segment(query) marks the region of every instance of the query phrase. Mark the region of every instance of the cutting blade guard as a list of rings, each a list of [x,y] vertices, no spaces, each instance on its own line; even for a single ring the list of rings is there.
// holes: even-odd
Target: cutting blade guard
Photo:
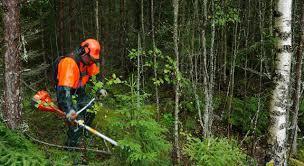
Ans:
[[[48,92],[44,90],[41,90],[37,92],[33,97],[33,103],[34,107],[38,108],[38,110],[46,112],[54,112],[56,111],[56,107],[57,107],[52,100],[52,99]]]

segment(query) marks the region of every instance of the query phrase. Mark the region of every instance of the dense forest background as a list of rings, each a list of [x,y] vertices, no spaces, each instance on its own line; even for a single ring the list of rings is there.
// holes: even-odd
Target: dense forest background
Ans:
[[[17,135],[0,124],[0,165],[5,164],[9,165],[16,162],[35,162],[49,164],[72,164],[75,158],[86,157],[91,165],[170,165],[174,164],[187,165],[264,165],[268,162],[273,164],[271,147],[277,145],[269,143],[269,128],[273,123],[270,108],[271,95],[275,85],[276,69],[278,35],[278,29],[275,24],[276,18],[283,14],[277,11],[278,2],[271,0],[173,0],[49,0],[29,0],[20,2],[20,35],[19,46],[21,65],[21,72],[22,120],[18,128],[21,133]],[[64,55],[74,50],[85,38],[96,38],[102,43],[103,49],[100,62],[103,84],[95,80],[86,90],[94,97],[98,88],[105,88],[109,93],[108,97],[99,99],[93,110],[97,115],[93,126],[119,142],[119,147],[114,147],[93,136],[83,139],[85,147],[103,149],[104,153],[88,151],[70,152],[51,148],[44,144],[32,144],[38,140],[53,144],[62,145],[65,139],[66,128],[61,120],[51,114],[36,111],[31,105],[31,98],[39,89],[45,89],[54,94],[53,69],[52,65],[58,56]],[[287,135],[283,149],[290,165],[304,164],[303,129],[304,131],[301,74],[303,39],[303,21],[304,6],[301,0],[292,0],[292,28],[292,49],[286,51],[292,53],[290,79],[286,99],[286,122]],[[1,19],[0,40],[4,43],[4,21]],[[1,73],[4,73],[5,58],[1,58]],[[2,16],[7,9],[3,7],[0,11]],[[3,57],[5,50],[2,46],[0,52]],[[0,79],[2,86],[5,79]],[[1,87],[2,93],[6,89]],[[22,151],[28,155],[23,156]]]

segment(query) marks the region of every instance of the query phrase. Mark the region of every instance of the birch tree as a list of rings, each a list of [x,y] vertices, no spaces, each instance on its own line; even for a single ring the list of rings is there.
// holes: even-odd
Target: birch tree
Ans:
[[[211,134],[212,119],[213,109],[212,102],[214,79],[214,49],[215,29],[215,24],[214,19],[212,19],[211,26],[211,38],[210,51],[210,55],[208,59],[207,54],[206,38],[207,18],[207,10],[208,10],[207,6],[208,0],[204,0],[203,3],[203,9],[204,13],[203,15],[204,19],[203,24],[203,28],[201,33],[202,35],[202,40],[203,60],[203,72],[204,74],[203,79],[204,91],[205,101],[205,105],[203,119],[204,122],[203,127],[203,132],[205,137],[209,137]],[[214,3],[215,2],[211,1],[212,13],[214,10]],[[208,63],[211,66],[209,67],[208,68]],[[200,116],[200,110],[199,112],[199,118]],[[209,59],[209,63],[208,62]]]
[[[153,68],[154,72],[154,76],[155,82],[158,78],[157,71],[157,61],[156,48],[155,37],[155,33],[154,16],[154,0],[151,0],[151,31],[152,37],[153,53],[153,61],[154,65]],[[158,84],[155,84],[155,90],[156,106],[157,118],[159,121],[160,117],[160,113],[159,98]]]
[[[96,39],[99,40],[100,38],[100,34],[99,19],[99,4],[98,0],[95,0],[95,6],[96,4],[95,9],[95,17],[96,31]]]
[[[174,123],[174,144],[176,156],[176,162],[178,166],[180,163],[180,157],[179,138],[179,105],[180,87],[180,82],[179,63],[179,58],[178,39],[178,17],[179,5],[179,1],[177,0],[173,0],[174,16],[173,34],[174,46],[174,50],[176,58],[175,74],[176,78],[175,93],[175,110],[174,114],[175,118]]]
[[[288,89],[290,82],[290,74],[292,45],[291,34],[292,0],[279,0],[277,3],[277,14],[275,20],[276,36],[278,37],[278,41],[276,47],[276,63],[274,83],[275,86],[273,91],[270,103],[270,121],[268,143],[270,147],[270,158],[273,160],[275,165],[283,165],[286,161],[286,140],[287,142],[286,131],[287,120],[286,113],[287,115],[288,97]]]
[[[193,23],[195,24],[194,25],[192,35],[192,55],[194,55],[194,68],[192,67],[190,74],[194,69],[195,78],[191,77],[192,79],[192,85],[194,93],[196,106],[198,113],[199,118],[198,119],[199,123],[202,128],[204,128],[204,125],[202,117],[200,102],[199,96],[197,92],[198,76],[199,78],[198,73],[197,67],[198,63],[198,54],[196,51],[194,54],[195,48],[195,43],[194,45],[195,40],[195,36],[197,24]],[[198,5],[198,0],[195,0],[194,5],[194,22],[196,21],[197,23],[199,22]]]
[[[16,129],[20,125],[21,121],[21,99],[20,76],[21,72],[20,55],[20,8],[18,0],[2,0],[2,5],[4,13],[3,12],[4,34],[4,44],[5,48],[4,59],[4,97],[3,112],[3,116],[4,120],[9,128]]]
[[[76,24],[75,15],[75,7],[76,1],[74,0],[69,0],[68,6],[69,24],[68,22],[69,26],[68,24],[69,32],[69,49],[72,50],[74,46],[73,47],[73,42],[75,38],[76,34],[75,30],[76,28],[75,29]]]
[[[209,90],[208,86],[209,80],[208,82],[209,78],[207,63],[207,57],[206,40],[206,36],[207,18],[207,1],[209,0],[204,0],[203,3],[203,27],[201,33],[202,37],[202,41],[203,59],[203,84],[204,88],[205,104],[203,122],[204,120],[203,127],[203,132],[205,137],[210,134],[209,133],[209,111],[210,104],[209,102],[210,98],[208,90]],[[201,117],[200,113],[199,111],[199,117]]]
[[[59,3],[59,19],[58,17],[59,21],[58,19],[59,29],[59,40],[60,50],[60,54],[64,54],[64,43],[65,45],[64,40],[64,0],[60,0]]]

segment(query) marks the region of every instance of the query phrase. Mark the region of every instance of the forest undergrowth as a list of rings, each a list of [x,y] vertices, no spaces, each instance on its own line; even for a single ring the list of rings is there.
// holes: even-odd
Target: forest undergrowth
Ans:
[[[35,142],[32,138],[52,144],[64,146],[66,138],[66,132],[67,128],[63,120],[51,113],[38,111],[32,106],[31,99],[35,91],[26,91],[23,102],[24,114],[24,128],[17,133],[10,131],[1,122],[0,131],[1,165],[71,165],[85,161],[91,165],[172,165],[172,136],[174,119],[172,113],[174,102],[169,96],[164,98],[161,104],[161,118],[157,120],[156,106],[151,102],[152,95],[148,93],[137,94],[136,83],[133,76],[123,81],[113,73],[108,79],[102,83],[93,78],[93,82],[87,89],[92,98],[97,95],[98,88],[106,88],[109,92],[109,96],[98,99],[93,108],[88,110],[97,113],[93,124],[95,128],[118,142],[120,146],[114,147],[91,134],[88,138],[83,137],[82,142],[87,148],[111,151],[111,155],[104,154],[87,151],[70,151],[60,148],[56,148]],[[220,95],[215,96],[214,108],[215,108],[213,129],[214,137],[203,139],[202,129],[198,124],[197,114],[194,100],[190,90],[184,96],[181,103],[181,129],[180,133],[182,152],[182,165],[226,165],[258,165],[264,163],[266,152],[266,139],[264,135],[267,128],[267,109],[263,101],[260,107],[259,124],[254,124],[253,119],[256,115],[258,101],[256,97],[233,98],[232,107],[232,118],[228,120],[232,125],[232,131],[227,139],[228,118],[226,112],[220,109],[225,98]],[[300,145],[299,154],[290,160],[290,164],[304,162],[304,147]]]
[[[92,135],[88,138],[81,139],[88,148],[99,149],[107,151],[111,151],[112,155],[103,154],[87,151],[69,151],[48,146],[44,144],[40,144],[31,139],[32,137],[51,144],[60,145],[64,145],[66,137],[66,127],[63,121],[53,114],[45,112],[40,112],[34,109],[31,104],[31,97],[34,92],[28,92],[23,103],[25,127],[22,132],[16,133],[9,130],[1,123],[0,130],[1,165],[70,165],[76,162],[81,162],[85,159],[90,165],[172,165],[172,148],[170,142],[172,141],[173,121],[173,116],[170,110],[174,106],[165,99],[164,105],[161,110],[161,118],[158,122],[156,118],[155,105],[149,103],[150,94],[144,93],[138,96],[136,92],[136,84],[130,77],[129,81],[121,81],[116,75],[112,75],[110,79],[105,84],[93,80],[93,84],[87,89],[91,89],[90,95],[94,96],[99,88],[103,87],[109,89],[109,96],[98,100],[90,111],[96,112],[96,116],[93,126],[103,133],[118,141],[119,146],[115,147]],[[203,139],[201,128],[197,128],[197,118],[193,101],[183,101],[182,104],[183,111],[187,111],[187,114],[181,112],[181,117],[182,125],[180,134],[183,160],[183,165],[224,165],[228,163],[231,165],[254,165],[264,162],[265,152],[265,139],[262,133],[265,133],[266,120],[262,120],[257,125],[255,129],[255,135],[246,133],[251,131],[254,127],[249,117],[253,117],[257,106],[257,99],[252,97],[242,99],[234,98],[232,106],[233,110],[233,115],[231,121],[233,125],[233,130],[229,138],[225,138],[227,116],[219,110],[219,102],[215,115],[217,116],[213,127],[215,137]],[[304,149],[300,148],[299,155],[294,158],[291,163],[300,162],[304,160]],[[260,115],[260,119],[267,118],[266,110]],[[223,100],[218,97],[218,101]],[[264,105],[261,109],[265,109]]]

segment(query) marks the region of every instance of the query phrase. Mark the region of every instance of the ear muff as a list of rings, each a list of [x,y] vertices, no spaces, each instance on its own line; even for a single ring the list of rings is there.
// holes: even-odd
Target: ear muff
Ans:
[[[85,53],[88,54],[90,53],[90,49],[86,46],[84,48]]]
[[[81,46],[79,47],[75,50],[75,54],[77,55],[81,55],[80,56],[86,53],[85,48],[86,47]]]
[[[90,49],[88,48],[88,44],[86,44],[86,45],[78,47],[75,51],[76,54],[82,56],[85,54],[89,54],[90,53]]]

